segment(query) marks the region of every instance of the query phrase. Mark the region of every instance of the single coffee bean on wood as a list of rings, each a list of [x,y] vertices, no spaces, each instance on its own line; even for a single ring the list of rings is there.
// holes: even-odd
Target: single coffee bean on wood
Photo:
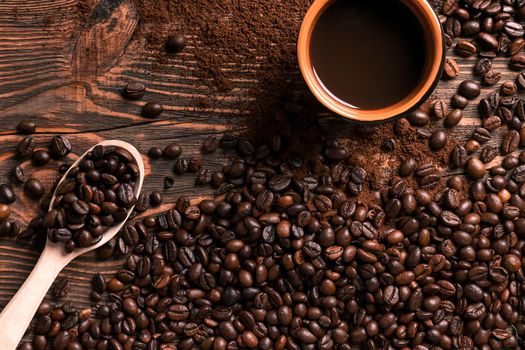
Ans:
[[[179,34],[169,36],[166,41],[166,49],[167,51],[172,53],[176,53],[180,52],[185,48],[186,44],[185,40],[183,36]]]
[[[17,132],[21,134],[28,135],[35,133],[36,129],[36,123],[32,121],[24,120],[25,121],[21,121],[17,126]]]
[[[163,106],[160,104],[156,102],[147,102],[143,107],[142,111],[142,115],[143,117],[151,119],[159,117],[162,114],[163,110]]]

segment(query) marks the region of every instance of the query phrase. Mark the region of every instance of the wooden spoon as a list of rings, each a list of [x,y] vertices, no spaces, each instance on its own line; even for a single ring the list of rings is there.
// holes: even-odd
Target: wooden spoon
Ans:
[[[126,219],[111,228],[102,235],[102,239],[97,243],[89,247],[83,248],[76,248],[72,253],[66,253],[62,243],[53,243],[49,239],[36,265],[27,279],[16,294],[0,314],[0,350],[15,350],[27,329],[35,313],[45,296],[49,288],[60,271],[74,259],[80,255],[100,247],[111,239],[121,228],[129,217],[133,208],[132,206],[128,211]],[[123,148],[130,152],[139,168],[139,177],[135,187],[135,195],[138,196],[142,187],[144,176],[144,164],[141,156],[135,147],[125,142],[117,140],[107,140],[98,144],[104,146],[114,146]],[[86,154],[93,149],[95,145],[78,159],[70,168],[71,169],[81,161]],[[70,169],[64,175],[60,182],[65,179]],[[51,201],[51,207],[54,200],[55,194]]]

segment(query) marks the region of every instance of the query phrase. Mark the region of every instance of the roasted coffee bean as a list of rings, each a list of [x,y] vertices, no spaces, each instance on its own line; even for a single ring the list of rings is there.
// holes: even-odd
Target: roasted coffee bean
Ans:
[[[204,141],[202,148],[202,152],[205,154],[213,154],[218,148],[220,144],[220,139],[219,137],[214,135],[209,135]]]
[[[138,100],[142,98],[145,94],[146,90],[146,88],[143,83],[136,82],[134,83],[129,83],[124,87],[123,92],[124,97],[134,100]]]
[[[192,173],[195,173],[199,172],[202,167],[203,164],[201,159],[199,158],[193,158],[188,160],[188,171]]]
[[[467,153],[466,149],[462,146],[455,146],[452,151],[451,154],[451,164],[455,167],[460,167],[464,166],[467,160]]]
[[[185,47],[186,45],[185,41],[184,36],[180,35],[181,34],[177,34],[175,35],[169,36],[166,41],[165,47],[168,52],[173,53],[178,53],[182,51]]]
[[[464,23],[463,22],[462,29],[462,35],[465,36],[472,36],[480,32],[481,28],[481,25],[479,21],[475,20],[471,20]]]
[[[486,170],[485,166],[481,160],[479,158],[475,157],[470,157],[467,161],[465,167],[465,172],[470,176],[475,179],[477,179],[481,178],[486,174]]]
[[[41,182],[36,179],[32,178],[30,178],[25,182],[24,189],[24,193],[29,197],[33,199],[37,199],[43,196],[45,190]]]
[[[26,158],[32,155],[33,151],[35,147],[35,143],[34,139],[30,136],[26,137],[18,144],[16,152],[18,158]]]
[[[490,141],[491,137],[491,136],[490,132],[486,129],[479,127],[475,129],[472,135],[472,139],[473,139],[480,143],[484,143]]]
[[[446,132],[443,130],[439,130],[435,132],[434,132],[431,137],[429,143],[430,147],[433,151],[437,151],[443,149],[445,146],[447,142],[447,137],[448,139]]]
[[[483,83],[486,85],[490,86],[495,85],[500,81],[501,77],[501,73],[492,69],[485,73],[485,74],[483,77]]]
[[[502,124],[501,122],[501,118],[498,116],[493,116],[488,118],[483,121],[483,126],[486,130],[491,131],[498,129]]]
[[[510,96],[515,95],[517,91],[517,87],[515,83],[508,81],[510,82],[505,82],[501,85],[500,92],[502,95],[506,96]]]
[[[449,112],[445,119],[444,124],[448,128],[456,126],[462,120],[463,114],[461,109],[453,109],[453,110]]]
[[[164,187],[165,189],[169,189],[173,187],[175,180],[175,179],[169,176],[166,176],[164,179]]]
[[[6,220],[9,216],[11,212],[9,206],[5,204],[0,204],[0,221],[2,221]]]
[[[35,166],[42,166],[48,164],[50,160],[50,156],[48,152],[45,150],[35,150],[32,154],[31,158],[32,162]]]
[[[143,193],[139,195],[135,204],[135,210],[140,213],[143,212],[144,212],[149,209],[150,204],[150,200],[148,195],[144,193]]]
[[[525,31],[521,24],[518,23],[513,21],[507,21],[504,26],[504,31],[509,37],[516,38],[522,37],[525,33]]]
[[[475,71],[474,69],[475,74],[481,77],[485,76],[485,75],[492,67],[492,61],[486,58],[482,58],[477,61],[477,62],[475,66]]]
[[[175,162],[174,168],[173,169],[176,174],[181,175],[187,172],[188,170],[188,161],[185,159],[178,158]]]
[[[20,166],[16,166],[12,173],[12,176],[16,182],[21,183],[25,183],[27,180],[27,178],[24,171]]]
[[[158,207],[161,203],[162,205],[163,199],[162,194],[158,191],[153,191],[150,195],[150,202],[151,206],[156,207]]]
[[[520,90],[524,90],[525,88],[525,73],[520,73],[516,78],[515,83],[516,81],[517,88]]]
[[[151,147],[148,151],[148,156],[152,159],[159,159],[162,157],[163,153],[161,148],[157,147],[153,146],[155,147]]]
[[[433,105],[433,113],[436,118],[440,119],[444,119],[448,114],[448,108],[447,104],[443,101],[441,100],[437,100]]]
[[[477,39],[480,45],[486,49],[489,50],[497,50],[499,47],[499,43],[496,37],[488,33],[482,32],[478,34]]]
[[[504,137],[501,146],[501,153],[504,155],[508,154],[516,150],[518,147],[520,143],[520,137],[519,133],[515,130],[510,130]]]
[[[163,110],[163,106],[160,104],[156,102],[148,102],[143,106],[141,114],[144,118],[147,118],[151,119],[159,117],[162,114]]]
[[[511,57],[509,64],[509,67],[514,70],[523,70],[525,67],[525,54],[523,53],[519,53]]]
[[[413,126],[423,126],[427,124],[430,120],[428,114],[423,111],[419,110],[418,110],[414,112],[408,117],[408,119]]]
[[[499,147],[495,146],[488,145],[483,148],[480,155],[480,160],[484,163],[488,163],[495,159],[496,157],[499,153]]]
[[[481,91],[480,86],[476,81],[470,80],[464,80],[460,85],[458,90],[461,95],[469,99],[473,99],[477,98],[480,94]]]
[[[71,288],[71,285],[69,280],[65,278],[59,278],[54,282],[53,289],[53,294],[55,298],[62,298],[66,297],[69,292]]]
[[[469,57],[473,55],[477,52],[477,49],[475,45],[469,41],[465,40],[460,40],[456,45],[454,49],[456,54],[461,57]]]
[[[451,100],[451,104],[453,108],[458,109],[462,109],[466,108],[469,102],[468,98],[465,97],[459,94],[456,94],[452,96]]]
[[[53,157],[57,159],[63,158],[64,157],[71,152],[72,148],[71,144],[69,140],[66,136],[54,136],[52,139],[50,147],[50,151]]]
[[[399,175],[403,177],[405,177],[409,176],[416,170],[417,166],[417,162],[412,158],[410,158],[406,160],[400,165],[399,171]]]
[[[175,159],[179,157],[182,153],[182,149],[180,145],[176,143],[172,143],[165,147],[162,153],[163,157],[166,159]]]
[[[1,184],[0,187],[0,201],[1,203],[10,204],[14,203],[16,200],[16,196],[12,189],[10,185],[5,184]]]
[[[444,77],[448,79],[453,79],[457,77],[459,75],[460,71],[460,67],[457,63],[455,59],[446,57],[445,61],[444,70],[443,69]]]
[[[457,12],[458,8],[458,1],[456,0],[445,0],[443,3],[442,8],[443,14],[446,16],[450,16]]]
[[[21,121],[17,126],[16,129],[19,134],[27,135],[34,134],[36,130],[36,123],[32,121],[24,120],[25,121]]]

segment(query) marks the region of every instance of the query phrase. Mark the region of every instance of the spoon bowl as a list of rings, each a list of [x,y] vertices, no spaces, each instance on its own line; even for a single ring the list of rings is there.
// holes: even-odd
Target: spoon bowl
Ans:
[[[29,276],[19,290],[0,314],[0,350],[15,350],[23,336],[36,311],[59,272],[74,259],[79,256],[95,249],[103,245],[113,238],[120,230],[127,220],[133,209],[133,206],[128,209],[125,220],[109,228],[98,242],[88,247],[77,247],[71,252],[66,252],[62,243],[54,243],[48,239],[45,247],[37,263]],[[134,193],[137,198],[142,188],[144,177],[144,165],[141,155],[135,147],[123,141],[115,140],[106,140],[92,147],[78,158],[63,176],[57,186],[65,179],[69,173],[85,156],[97,146],[109,146],[122,148],[130,152],[139,169],[139,175],[135,186]],[[53,204],[56,196],[56,192],[51,199],[50,210],[53,209]]]

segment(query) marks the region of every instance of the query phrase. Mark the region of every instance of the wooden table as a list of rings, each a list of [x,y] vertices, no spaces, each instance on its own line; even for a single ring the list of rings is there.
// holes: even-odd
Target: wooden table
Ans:
[[[202,142],[205,136],[244,128],[242,121],[232,125],[231,115],[240,116],[243,112],[241,102],[252,98],[249,90],[242,88],[247,82],[235,81],[232,91],[216,92],[214,98],[220,102],[212,108],[202,107],[201,100],[209,88],[192,75],[191,58],[197,38],[189,38],[189,45],[183,53],[168,59],[174,69],[168,74],[159,72],[153,65],[159,64],[141,40],[131,38],[139,19],[132,5],[125,1],[92,26],[79,31],[78,18],[67,13],[74,13],[77,4],[75,0],[2,0],[0,6],[0,182],[6,182],[10,173],[18,161],[14,159],[14,149],[21,138],[14,130],[19,121],[31,119],[39,123],[35,138],[39,147],[45,147],[53,135],[66,133],[72,142],[76,154],[80,154],[93,144],[105,139],[116,138],[133,143],[144,155],[152,145],[164,146],[172,142],[181,143],[186,157],[199,156]],[[39,256],[26,242],[0,238],[0,306],[5,305],[28,275]],[[91,305],[87,297],[93,275],[98,272],[109,277],[122,265],[122,259],[98,261],[90,254],[76,260],[61,273],[72,282],[72,291],[65,299],[84,307]],[[189,195],[195,200],[212,194],[211,188],[194,186],[194,175],[178,177],[174,189],[162,191],[166,202],[157,211],[166,210],[181,194]],[[148,176],[145,182],[144,192],[162,188],[164,176],[172,174],[172,162],[164,161],[151,162],[145,157]],[[15,189],[19,198],[12,206],[12,218],[26,225],[36,214],[37,203],[26,198],[19,185]],[[461,73],[458,79],[441,83],[435,92],[438,97],[448,100],[462,80],[471,76],[475,59],[460,59]],[[481,123],[476,113],[476,104],[471,103],[460,126],[454,129],[454,137],[467,138],[474,125]],[[123,100],[120,93],[123,86],[130,82],[143,82],[150,90],[142,101]],[[320,116],[323,128],[339,137],[344,137],[352,127],[323,111]],[[165,111],[159,120],[146,120],[140,116],[141,105],[153,99],[164,103]],[[36,169],[27,162],[22,165],[31,175],[44,180],[49,187],[56,175],[57,163],[53,162],[47,167]],[[501,82],[514,79],[516,73],[508,71],[505,58],[498,58],[494,65],[505,74]],[[206,165],[211,168],[220,166],[223,159],[217,155],[203,157]],[[227,69],[239,69],[242,58],[232,58]],[[49,20],[57,12],[65,14],[61,21]],[[481,98],[495,89],[484,88]],[[293,75],[300,77],[296,67]],[[301,12],[290,15],[302,16]]]

